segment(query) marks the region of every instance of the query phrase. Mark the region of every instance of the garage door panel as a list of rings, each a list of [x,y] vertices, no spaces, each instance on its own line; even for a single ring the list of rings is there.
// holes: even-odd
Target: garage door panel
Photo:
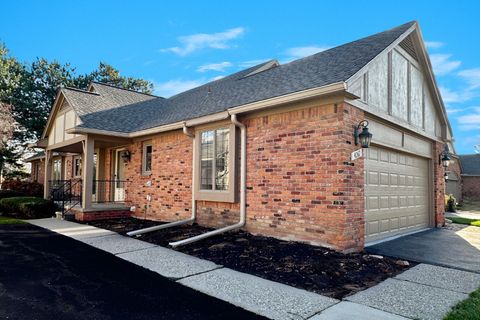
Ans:
[[[377,240],[405,232],[409,232],[415,229],[425,228],[429,226],[428,160],[422,158],[383,148],[371,147],[367,152],[365,164],[365,198],[366,208],[365,212],[366,228],[366,241]]]

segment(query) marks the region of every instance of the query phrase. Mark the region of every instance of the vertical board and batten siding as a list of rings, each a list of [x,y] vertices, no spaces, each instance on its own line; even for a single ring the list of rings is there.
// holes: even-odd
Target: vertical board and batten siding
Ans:
[[[81,122],[73,109],[65,101],[60,109],[57,113],[53,124],[48,135],[48,145],[52,145],[63,142],[76,137],[80,135],[66,133],[65,131],[72,128]]]
[[[372,61],[365,73],[355,78],[348,85],[349,91],[360,97],[360,104],[366,111],[380,116],[383,115],[397,119],[399,124],[406,124],[411,127],[415,127],[417,132],[430,136],[442,137],[442,126],[441,121],[435,109],[431,94],[421,67],[417,60],[401,47],[397,46],[389,52],[385,52]]]

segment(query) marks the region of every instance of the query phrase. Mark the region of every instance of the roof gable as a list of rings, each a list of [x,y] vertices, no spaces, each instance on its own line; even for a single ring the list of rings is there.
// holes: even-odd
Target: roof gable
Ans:
[[[460,163],[461,163],[462,173],[464,175],[476,175],[480,176],[480,154],[472,154],[470,155],[459,155]]]

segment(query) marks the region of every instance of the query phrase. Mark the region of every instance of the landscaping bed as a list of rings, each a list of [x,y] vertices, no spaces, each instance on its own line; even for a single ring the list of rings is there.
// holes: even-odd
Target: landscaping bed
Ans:
[[[369,255],[363,252],[359,253],[344,254],[324,248],[296,242],[278,240],[273,238],[253,235],[244,231],[227,233],[177,248],[177,250],[200,258],[209,260],[229,268],[331,297],[339,299],[375,285],[387,278],[394,276],[404,271],[414,264],[410,263],[407,267],[404,261]],[[163,246],[168,247],[168,243],[204,233],[212,229],[194,225],[185,225],[157,231],[141,235],[138,239]],[[108,229],[123,234],[132,230],[154,225],[160,223],[146,220],[138,220],[134,218],[87,222],[97,227]]]

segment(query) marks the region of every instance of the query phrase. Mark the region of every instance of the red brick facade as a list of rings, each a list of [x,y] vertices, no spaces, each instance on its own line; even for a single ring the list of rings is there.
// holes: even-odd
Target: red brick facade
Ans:
[[[434,178],[434,199],[435,225],[437,227],[442,227],[445,223],[445,189],[446,187],[444,173],[445,175],[445,170],[443,166],[439,164],[437,159],[440,159],[440,155],[444,149],[444,144],[440,142],[433,142],[433,158],[432,162]]]
[[[462,176],[463,188],[463,197],[475,200],[480,200],[480,176]]]

